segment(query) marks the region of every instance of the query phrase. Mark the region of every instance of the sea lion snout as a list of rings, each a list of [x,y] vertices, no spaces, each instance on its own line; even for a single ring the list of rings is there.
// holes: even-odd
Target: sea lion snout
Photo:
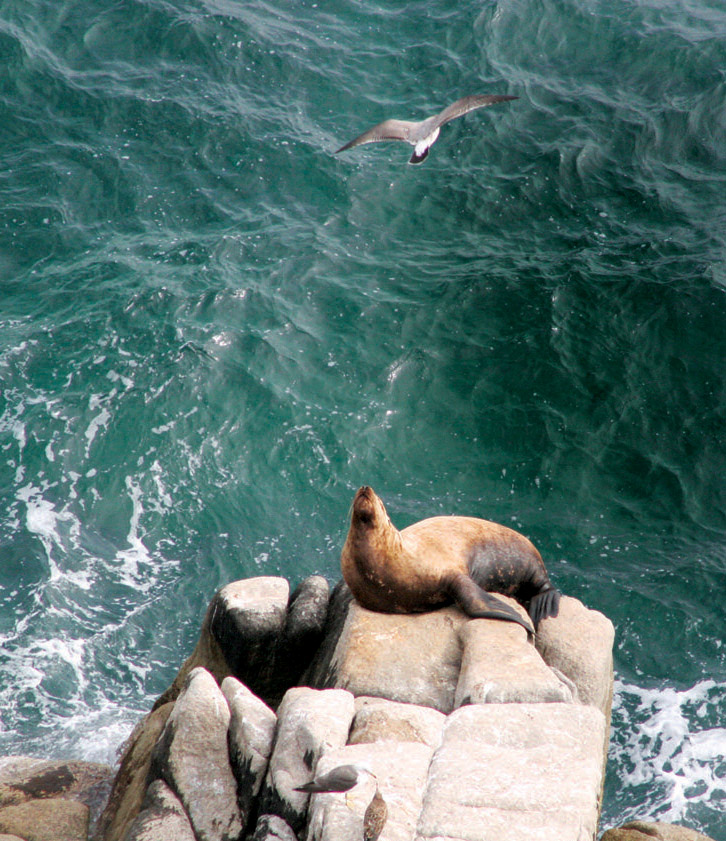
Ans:
[[[374,522],[376,515],[376,495],[372,488],[368,486],[362,486],[357,492],[353,502],[352,511],[352,517],[357,521],[364,524],[369,524]]]

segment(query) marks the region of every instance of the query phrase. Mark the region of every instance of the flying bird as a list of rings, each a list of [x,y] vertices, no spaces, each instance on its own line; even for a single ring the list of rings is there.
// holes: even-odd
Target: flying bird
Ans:
[[[430,148],[438,137],[442,125],[473,110],[489,106],[501,102],[517,99],[519,97],[506,95],[471,95],[458,100],[439,113],[420,122],[415,122],[389,119],[369,129],[337,150],[335,154],[367,143],[394,140],[406,142],[415,147],[409,162],[411,164],[420,164],[427,156]]]

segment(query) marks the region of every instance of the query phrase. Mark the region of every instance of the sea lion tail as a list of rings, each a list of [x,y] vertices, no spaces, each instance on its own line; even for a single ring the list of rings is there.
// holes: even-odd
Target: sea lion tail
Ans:
[[[528,613],[536,629],[541,620],[548,617],[555,617],[558,615],[561,592],[550,586],[549,588],[542,591],[532,598],[529,604]]]
[[[467,615],[473,618],[490,618],[518,623],[527,630],[528,635],[534,636],[535,631],[531,624],[525,619],[512,607],[485,591],[470,577],[464,574],[453,576],[448,585],[449,594]]]

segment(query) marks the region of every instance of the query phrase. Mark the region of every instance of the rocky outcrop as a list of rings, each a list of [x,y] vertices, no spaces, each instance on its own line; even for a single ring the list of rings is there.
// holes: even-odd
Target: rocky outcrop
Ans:
[[[198,666],[189,674],[152,754],[151,777],[163,779],[183,805],[198,841],[235,841],[244,829],[237,801],[237,788],[230,762],[227,737],[230,721],[230,711],[226,699],[211,674]]]
[[[601,837],[600,841],[714,841],[709,837],[699,832],[679,825],[657,822],[632,821],[620,827],[607,830]]]
[[[352,600],[348,588],[343,584],[336,586],[331,603],[334,620],[326,631],[325,640],[303,679],[307,685],[323,688],[342,687],[357,696],[367,695],[426,706],[447,713],[453,709],[461,662],[461,643],[458,630],[469,621],[459,608],[453,606],[426,613],[405,615],[374,613],[363,608]]]
[[[346,744],[354,712],[354,700],[352,694],[343,690],[317,690],[301,687],[288,690],[278,710],[278,725],[275,743],[260,801],[261,813],[281,816],[297,834],[304,829],[309,796],[294,789],[310,780],[321,756]]]
[[[417,829],[416,839],[505,838],[509,841],[558,841],[594,838],[597,827],[602,770],[601,748],[606,721],[598,709],[568,703],[474,704],[458,709],[447,718],[441,746],[434,755],[429,772],[423,807]]]
[[[469,704],[500,703],[545,703],[554,702],[573,703],[573,696],[570,683],[564,680],[546,664],[534,646],[527,644],[527,631],[516,623],[500,622],[494,626],[489,620],[466,621],[459,634],[463,647],[462,660],[454,698],[454,708]],[[514,606],[513,600],[507,600]]]
[[[182,803],[162,780],[155,780],[148,786],[141,810],[130,826],[125,837],[126,841],[192,841],[196,841],[193,828]]]
[[[151,772],[152,753],[190,673],[201,667],[222,685],[227,677],[239,680],[263,705],[276,706],[285,690],[296,682],[318,649],[328,615],[329,588],[326,580],[320,576],[310,576],[290,596],[288,581],[275,577],[253,578],[231,583],[217,592],[211,601],[204,618],[198,643],[170,686],[155,703],[150,714],[139,723],[126,744],[109,799],[94,836],[97,841],[122,841],[131,823],[140,811],[148,783],[155,776]],[[248,792],[245,788],[238,798],[241,818],[250,809]],[[239,757],[232,756],[231,767],[240,770]]]
[[[155,708],[176,699],[186,677],[193,668],[201,666],[211,673],[219,684],[228,676],[234,676],[270,705],[276,706],[287,688],[295,684],[319,645],[327,615],[329,589],[327,581],[322,576],[311,576],[303,581],[291,596],[287,579],[275,577],[259,577],[230,583],[217,592],[210,603],[203,622],[199,640],[194,651],[183,665],[169,689],[156,701]]]
[[[418,615],[386,615],[361,609],[341,581],[329,599],[327,582],[314,575],[290,595],[286,580],[266,578],[235,582],[220,590],[209,605],[197,646],[172,683],[128,740],[108,803],[95,830],[95,841],[251,841],[355,841],[363,837],[363,818],[377,784],[368,774],[350,792],[309,795],[294,789],[339,764],[363,762],[376,776],[378,789],[389,808],[380,841],[455,841],[491,838],[584,841],[595,838],[602,789],[612,687],[612,624],[574,599],[562,598],[559,617],[542,621],[534,644],[520,625],[466,617],[455,605]],[[89,790],[70,769],[47,775],[46,769],[20,763],[13,768],[11,782],[0,772],[0,830],[24,839],[81,841],[93,819]],[[71,834],[59,834],[56,817],[47,836],[51,802]]]
[[[142,807],[148,783],[153,749],[174,707],[174,702],[169,702],[152,710],[136,727],[127,741],[122,755],[119,769],[114,779],[110,797],[98,823],[96,831],[92,836],[100,841],[122,841],[129,825],[134,819]]]
[[[94,828],[110,790],[114,770],[108,765],[77,761],[52,761],[21,757],[0,758],[0,833],[15,835],[28,841],[56,841],[86,839],[90,830]]]
[[[242,823],[246,827],[254,811],[256,799],[263,783],[272,750],[277,722],[277,715],[236,678],[228,677],[223,682],[221,688],[230,710],[230,719],[227,737],[230,763],[237,785],[237,803]]]

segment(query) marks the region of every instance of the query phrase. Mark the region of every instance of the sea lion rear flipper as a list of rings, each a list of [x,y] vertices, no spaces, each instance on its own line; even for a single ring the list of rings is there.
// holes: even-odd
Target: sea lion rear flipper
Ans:
[[[542,591],[532,598],[529,605],[528,612],[536,629],[541,620],[548,617],[556,617],[559,609],[560,592],[554,588],[550,588]]]
[[[489,618],[515,622],[519,624],[527,630],[528,634],[534,635],[534,630],[530,623],[521,617],[518,612],[508,605],[482,589],[473,579],[466,575],[461,574],[453,577],[450,581],[448,587],[449,594],[467,615],[473,618]]]

